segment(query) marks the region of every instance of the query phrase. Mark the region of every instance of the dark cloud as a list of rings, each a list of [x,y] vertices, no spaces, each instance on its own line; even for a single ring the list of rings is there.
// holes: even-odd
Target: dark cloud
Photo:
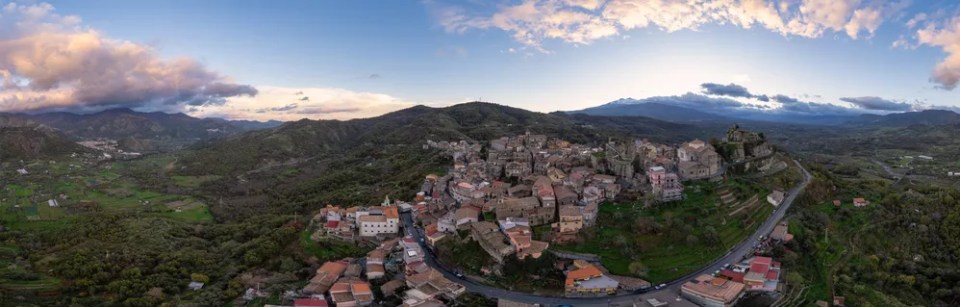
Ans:
[[[702,86],[704,94],[721,96],[725,96],[747,98],[754,98],[754,95],[752,94],[743,86],[731,83],[726,85],[714,83],[704,83],[700,85]]]
[[[284,106],[267,108],[263,108],[256,110],[256,113],[283,112],[285,112],[293,110],[298,108],[300,106],[296,103],[292,103]]]
[[[909,103],[889,100],[874,96],[865,96],[861,97],[848,97],[840,98],[840,100],[851,103],[858,107],[866,110],[883,111],[908,111],[912,109],[913,105]]]
[[[380,79],[382,76],[380,74],[374,73],[375,74],[371,74],[366,78],[371,79]]]
[[[298,99],[300,101],[309,101],[310,99],[309,97],[305,96]]]
[[[800,100],[795,98],[780,94],[779,94],[772,97],[773,100],[782,104],[789,104],[796,103],[800,102]]]

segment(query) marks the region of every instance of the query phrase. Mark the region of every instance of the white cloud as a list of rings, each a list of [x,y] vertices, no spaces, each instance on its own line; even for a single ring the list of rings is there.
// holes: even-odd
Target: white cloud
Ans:
[[[461,33],[471,29],[484,29],[495,28],[507,32],[519,43],[539,48],[544,40],[555,39],[579,45],[588,44],[599,39],[615,36],[624,31],[650,27],[655,27],[668,32],[684,30],[696,30],[704,24],[731,24],[744,28],[758,26],[785,36],[820,37],[827,31],[845,33],[850,37],[856,39],[862,31],[872,35],[885,19],[904,8],[908,1],[893,2],[886,5],[863,6],[860,0],[778,0],[774,1],[754,0],[612,0],[602,3],[595,1],[549,0],[522,0],[508,5],[501,6],[489,14],[473,14],[460,7],[429,2],[439,23],[449,32]]]
[[[947,56],[935,66],[931,79],[945,89],[951,90],[957,87],[960,82],[960,15],[941,23],[929,23],[923,28],[917,31],[917,40],[919,44],[941,48]]]
[[[259,94],[254,97],[243,96],[229,98],[226,103],[219,105],[210,105],[191,108],[187,110],[188,115],[200,117],[219,117],[231,119],[270,120],[282,120],[286,121],[304,119],[345,119],[371,117],[413,106],[416,104],[389,95],[332,88],[293,88],[270,86],[258,86]]]
[[[56,13],[54,7],[46,3],[23,5],[9,2],[0,13],[0,107],[0,111],[24,111],[54,109],[76,110],[81,109],[93,110],[119,106],[174,111],[189,106],[220,104],[227,98],[244,95],[256,95],[257,90],[251,86],[234,83],[227,77],[209,70],[197,61],[185,58],[168,60],[160,58],[155,50],[142,44],[109,38],[97,31],[82,26],[80,18],[73,16],[62,16]]]

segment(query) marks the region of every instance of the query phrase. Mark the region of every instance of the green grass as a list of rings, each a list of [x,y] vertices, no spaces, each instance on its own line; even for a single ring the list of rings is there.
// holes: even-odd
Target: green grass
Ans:
[[[308,229],[300,233],[300,244],[304,251],[309,255],[314,256],[323,261],[327,261],[336,260],[348,257],[362,257],[369,251],[364,248],[357,246],[352,243],[333,240],[329,240],[316,242],[310,238],[311,233]]]
[[[753,195],[758,195],[760,202],[744,214],[731,217],[727,214],[733,210],[725,206],[717,206],[720,202],[717,183],[697,181],[687,183],[684,200],[644,209],[640,204],[627,204],[605,203],[600,206],[595,237],[591,239],[583,238],[581,243],[551,246],[556,249],[601,255],[603,265],[615,275],[633,275],[629,270],[630,262],[639,261],[649,268],[649,273],[643,277],[654,282],[660,282],[675,279],[697,269],[721,256],[752,233],[772,212],[774,208],[765,202],[766,189],[746,181],[730,181],[725,184],[730,191],[734,191],[740,201],[745,201]],[[639,216],[652,219],[661,226],[661,233],[641,233],[632,228]],[[704,228],[713,226],[721,243],[712,247],[704,243]],[[617,237],[624,237],[628,247],[618,247]],[[692,234],[699,240],[692,244],[685,241],[686,236]],[[669,235],[670,228],[678,228],[673,236]],[[746,228],[742,221],[750,221]]]
[[[212,215],[206,206],[201,204],[181,211],[182,212],[177,212],[174,210],[167,211],[162,213],[162,215],[168,217],[185,222],[196,223],[213,222],[213,217]]]
[[[213,175],[207,175],[203,176],[171,176],[170,178],[174,181],[176,185],[183,187],[194,188],[199,188],[201,184],[212,181],[217,180],[221,178],[221,176]]]

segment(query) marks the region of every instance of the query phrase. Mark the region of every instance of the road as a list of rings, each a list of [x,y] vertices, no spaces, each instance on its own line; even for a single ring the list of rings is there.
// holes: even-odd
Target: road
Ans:
[[[636,301],[656,298],[662,301],[670,302],[671,306],[696,306],[685,300],[675,301],[679,296],[681,284],[702,274],[710,274],[721,269],[726,264],[739,262],[752,253],[754,248],[760,237],[769,234],[784,216],[798,195],[804,190],[811,180],[811,175],[795,160],[796,165],[802,170],[805,180],[790,190],[783,202],[758,229],[724,256],[697,271],[667,283],[667,287],[638,294],[621,294],[612,296],[594,297],[564,297],[542,296],[528,293],[511,291],[481,284],[457,277],[454,273],[439,265],[430,249],[423,241],[421,231],[413,227],[413,221],[410,213],[403,213],[402,217],[406,233],[417,240],[426,252],[425,261],[428,265],[442,273],[451,280],[456,281],[464,285],[468,291],[494,298],[500,298],[520,302],[541,304],[546,306],[555,305],[590,306],[633,306]]]

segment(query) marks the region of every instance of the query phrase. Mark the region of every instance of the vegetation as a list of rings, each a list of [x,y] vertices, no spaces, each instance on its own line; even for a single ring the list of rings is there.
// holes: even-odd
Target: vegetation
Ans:
[[[642,204],[605,203],[601,205],[596,226],[583,229],[578,243],[550,246],[555,249],[601,255],[603,265],[614,274],[643,277],[654,282],[663,282],[685,275],[712,261],[751,234],[774,209],[764,201],[767,189],[748,181],[730,180],[720,184],[702,181],[688,183],[685,189],[685,200],[646,207]],[[735,197],[736,201],[724,202],[723,196],[730,194],[726,198]]]

